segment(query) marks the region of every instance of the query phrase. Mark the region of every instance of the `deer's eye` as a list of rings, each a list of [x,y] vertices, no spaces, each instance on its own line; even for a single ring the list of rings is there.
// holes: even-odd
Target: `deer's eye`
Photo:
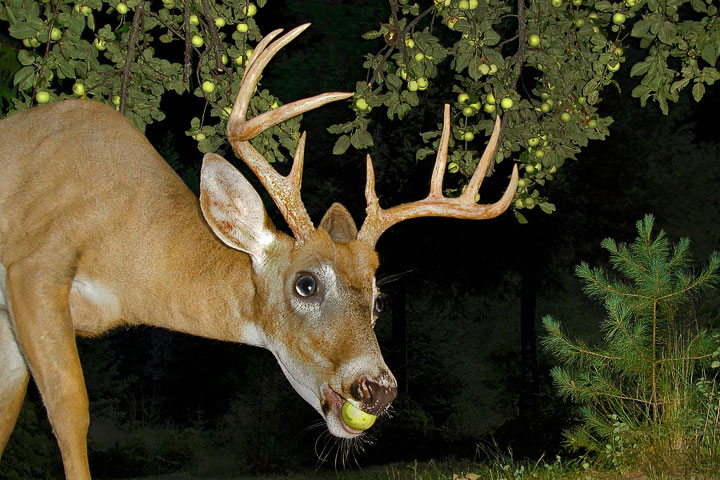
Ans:
[[[381,295],[380,295],[375,298],[374,303],[374,311],[377,315],[378,314],[382,311],[385,305],[385,301],[383,296]]]
[[[310,297],[316,294],[318,290],[318,286],[316,278],[312,275],[308,273],[302,273],[296,278],[294,287],[297,295],[304,298]]]

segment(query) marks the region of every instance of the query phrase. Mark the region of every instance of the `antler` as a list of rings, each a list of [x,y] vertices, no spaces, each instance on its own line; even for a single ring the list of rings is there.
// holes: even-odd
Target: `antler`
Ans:
[[[443,130],[431,181],[430,193],[424,200],[399,205],[386,210],[381,208],[375,190],[374,172],[370,155],[367,156],[367,178],[365,192],[367,203],[367,216],[358,235],[358,239],[374,246],[383,232],[391,226],[404,220],[418,217],[437,216],[466,219],[487,219],[496,217],[505,211],[511,203],[517,189],[518,177],[518,167],[514,166],[509,184],[500,200],[492,204],[477,204],[475,199],[495,152],[501,129],[500,117],[497,116],[494,128],[487,146],[470,181],[462,195],[456,198],[446,198],[442,193],[443,176],[446,167],[450,134],[450,106],[446,104],[444,110]]]
[[[247,113],[251,97],[263,70],[276,53],[306,29],[310,23],[295,28],[273,42],[283,29],[275,30],[265,37],[257,46],[246,67],[241,86],[228,121],[226,134],[230,143],[239,155],[259,179],[286,220],[298,244],[304,243],[314,231],[314,226],[302,202],[300,193],[306,134],[302,134],[295,153],[291,171],[287,177],[280,175],[250,143],[251,139],[267,129],[288,119],[331,102],[351,97],[354,93],[338,92],[330,92],[292,102],[248,120]]]

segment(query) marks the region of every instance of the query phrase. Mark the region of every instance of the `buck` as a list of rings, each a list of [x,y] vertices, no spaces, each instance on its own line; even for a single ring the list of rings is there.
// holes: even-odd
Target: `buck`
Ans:
[[[0,161],[0,452],[5,447],[22,405],[31,373],[39,389],[62,454],[67,479],[90,480],[86,441],[89,422],[88,401],[75,336],[96,336],[121,325],[150,325],[210,338],[269,348],[292,386],[324,419],[331,434],[352,439],[370,425],[346,419],[344,406],[365,419],[384,413],[397,394],[396,381],[383,360],[373,329],[382,303],[374,276],[379,262],[374,246],[384,230],[405,219],[428,216],[485,219],[500,215],[513,200],[518,178],[516,166],[502,199],[491,205],[479,205],[474,200],[495,150],[500,132],[499,119],[464,195],[446,199],[441,192],[450,134],[450,107],[445,105],[442,137],[427,199],[383,210],[375,192],[371,158],[367,157],[367,217],[359,231],[348,211],[339,203],[332,204],[316,229],[300,199],[305,134],[300,139],[289,176],[279,175],[249,141],[271,126],[332,101],[350,98],[352,93],[333,92],[299,100],[247,120],[250,99],[263,69],[275,54],[308,26],[303,24],[277,39],[280,29],[261,40],[249,62],[227,126],[227,140],[263,184],[289,225],[292,237],[274,228],[255,189],[231,164],[216,154],[206,154],[202,164],[199,202],[143,136],[121,114],[95,101],[71,100],[34,108],[0,121]]]

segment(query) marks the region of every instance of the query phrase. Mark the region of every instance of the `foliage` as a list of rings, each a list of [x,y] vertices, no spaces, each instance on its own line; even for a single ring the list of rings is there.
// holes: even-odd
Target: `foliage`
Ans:
[[[601,454],[614,466],[623,466],[632,462],[648,468],[669,471],[690,465],[698,470],[718,461],[720,453],[717,440],[719,434],[717,369],[720,365],[720,336],[703,329],[695,315],[693,300],[702,292],[716,286],[719,280],[720,254],[712,253],[707,266],[694,273],[689,264],[689,241],[684,238],[672,247],[663,232],[653,235],[653,217],[649,215],[637,224],[638,237],[629,247],[606,238],[601,245],[610,252],[610,264],[623,278],[613,278],[600,267],[592,268],[584,263],[577,267],[577,274],[585,283],[586,294],[602,301],[607,315],[600,325],[605,340],[600,346],[591,346],[580,340],[573,341],[561,331],[559,323],[548,316],[543,319],[547,334],[543,341],[545,348],[559,360],[562,365],[553,368],[552,375],[560,395],[580,404],[580,426],[567,434],[568,443],[574,447],[583,447]]]
[[[711,0],[629,0],[613,2],[605,0],[521,0],[436,0],[428,6],[403,0],[390,0],[392,16],[376,30],[365,33],[367,39],[384,41],[378,53],[366,55],[367,79],[356,84],[355,120],[330,128],[339,136],[333,152],[340,155],[351,146],[361,149],[374,145],[368,130],[371,109],[380,107],[390,119],[405,117],[409,110],[422,104],[423,91],[435,85],[445,91],[445,101],[452,104],[453,134],[448,171],[466,179],[472,175],[483,143],[477,139],[490,134],[495,116],[502,114],[505,130],[494,161],[519,160],[523,173],[514,207],[519,221],[526,221],[519,210],[538,206],[547,214],[556,209],[541,192],[547,181],[553,180],[555,172],[592,140],[606,138],[612,118],[602,116],[599,110],[605,88],[615,82],[632,36],[641,39],[640,47],[648,52],[646,58],[632,66],[630,75],[643,77],[632,93],[644,104],[650,97],[667,113],[667,100],[677,101],[681,90],[692,83],[692,94],[698,102],[705,92],[705,85],[712,85],[720,77],[717,68],[720,28],[716,7]],[[439,146],[439,128],[420,134],[426,145],[416,151],[418,161],[431,154]],[[454,75],[449,88],[442,74],[450,69]],[[449,98],[450,90],[459,96],[454,103]],[[440,119],[440,111],[430,113]]]
[[[263,37],[253,17],[266,0],[258,0],[257,6],[248,0],[196,1],[165,0],[161,3],[142,0],[81,0],[48,0],[40,2],[32,0],[9,0],[0,7],[0,20],[9,22],[8,34],[24,43],[16,56],[23,67],[14,75],[13,83],[19,92],[13,101],[15,110],[22,110],[36,104],[77,97],[99,100],[120,110],[143,132],[147,124],[166,119],[159,102],[169,93],[183,94],[189,91],[203,100],[186,133],[196,139],[201,152],[217,151],[225,142],[225,126],[253,45]],[[294,153],[298,138],[299,117],[263,132],[253,143],[271,162],[282,156],[280,145]],[[278,105],[278,99],[260,88],[250,104],[250,112],[257,113]]]
[[[350,103],[357,116],[351,121],[333,126],[330,131],[339,135],[333,152],[340,155],[351,146],[360,149],[373,145],[370,110],[381,107],[389,119],[403,119],[411,109],[420,107],[425,89],[441,89],[446,102],[451,91],[462,95],[453,103],[453,140],[449,170],[460,184],[473,173],[484,136],[492,129],[494,115],[503,114],[504,135],[494,161],[520,161],[522,177],[514,208],[519,221],[526,221],[520,210],[537,207],[549,214],[556,208],[542,192],[561,166],[594,139],[605,139],[612,119],[598,113],[603,93],[625,61],[625,48],[635,36],[647,56],[633,65],[629,73],[642,79],[632,93],[644,103],[651,98],[667,113],[667,101],[676,101],[684,88],[692,86],[693,97],[698,101],[719,76],[717,68],[720,28],[716,7],[711,0],[537,0],[512,2],[508,0],[436,0],[422,5],[404,0],[390,0],[391,18],[378,29],[364,34],[367,39],[384,42],[378,53],[366,55],[367,78],[357,83],[355,97]],[[205,101],[190,106],[196,113],[185,133],[195,138],[202,153],[225,148],[225,123],[252,47],[263,36],[253,16],[267,1],[196,0],[152,2],[145,0],[8,0],[0,9],[0,20],[7,22],[10,35],[24,43],[17,56],[22,66],[12,80],[18,92],[13,105],[18,111],[37,103],[77,96],[96,99],[115,106],[143,131],[146,124],[166,118],[159,101],[169,92],[191,93]],[[298,117],[261,134],[253,143],[271,162],[282,157],[282,148],[294,152],[298,138]],[[267,90],[260,89],[250,105],[253,115],[280,104]],[[437,148],[440,127],[421,133],[424,144],[415,155],[422,160]],[[450,188],[449,195],[459,194],[460,188]]]

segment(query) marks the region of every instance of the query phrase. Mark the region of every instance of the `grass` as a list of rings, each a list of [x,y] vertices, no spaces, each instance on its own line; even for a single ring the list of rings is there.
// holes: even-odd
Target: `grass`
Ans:
[[[586,462],[575,460],[565,463],[558,457],[553,461],[549,462],[544,459],[535,462],[498,459],[491,463],[478,463],[469,461],[447,460],[432,460],[428,462],[417,461],[375,466],[354,470],[320,471],[266,475],[216,476],[197,476],[187,473],[137,478],[128,480],[302,480],[306,479],[319,480],[531,480],[641,480],[649,477],[592,470]],[[691,480],[704,480],[699,478]]]

